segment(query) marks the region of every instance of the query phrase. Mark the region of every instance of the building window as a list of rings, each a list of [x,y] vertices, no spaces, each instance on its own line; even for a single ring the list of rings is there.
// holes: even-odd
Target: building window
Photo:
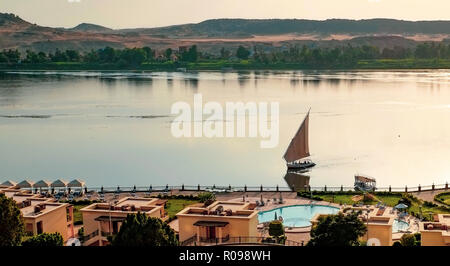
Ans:
[[[25,228],[26,235],[30,236],[33,235],[33,224],[31,223],[26,223]]]
[[[37,234],[42,234],[43,232],[43,228],[42,221],[39,221],[37,224]]]

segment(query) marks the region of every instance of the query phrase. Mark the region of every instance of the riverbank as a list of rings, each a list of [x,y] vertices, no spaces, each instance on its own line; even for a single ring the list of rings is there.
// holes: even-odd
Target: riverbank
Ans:
[[[57,62],[33,64],[28,63],[10,64],[0,63],[0,71],[37,71],[41,70],[50,71],[130,71],[182,71],[209,70],[214,71],[249,70],[372,70],[395,69],[450,69],[450,60],[446,59],[375,59],[373,60],[359,60],[355,63],[350,65],[343,65],[339,64],[333,65],[311,65],[300,63],[284,63],[284,62],[265,64],[247,60],[234,61],[218,60],[199,61],[194,63],[176,62],[160,62],[144,63],[140,65],[127,65],[77,62]]]

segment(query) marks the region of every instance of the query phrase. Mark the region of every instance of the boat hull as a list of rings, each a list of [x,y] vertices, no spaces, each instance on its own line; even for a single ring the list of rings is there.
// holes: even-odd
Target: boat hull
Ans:
[[[302,170],[314,167],[316,164],[312,162],[303,162],[305,163],[291,164],[287,164],[288,170]]]

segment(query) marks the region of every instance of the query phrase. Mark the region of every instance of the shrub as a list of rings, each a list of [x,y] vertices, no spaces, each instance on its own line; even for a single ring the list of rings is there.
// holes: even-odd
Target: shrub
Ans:
[[[214,194],[210,192],[204,192],[199,194],[198,193],[198,198],[201,203],[205,203],[205,206],[209,205],[213,202],[214,202],[216,197],[215,194]],[[207,204],[208,203],[210,204]]]
[[[126,246],[130,247],[135,246],[144,247],[167,246],[178,246],[178,241],[175,232],[170,226],[159,218],[149,217],[146,214],[138,212],[137,214],[128,214],[119,231],[117,234],[108,238],[112,246]]]
[[[305,198],[307,198],[317,201],[322,201],[323,199],[318,196],[313,195],[311,199],[311,194],[310,192],[300,191],[298,193],[297,191],[297,196]],[[316,193],[315,191],[314,193]]]
[[[284,235],[284,227],[281,221],[276,221],[278,220],[270,222],[269,227],[269,235],[277,238],[283,235]]]
[[[284,245],[287,239],[288,238],[284,235],[277,237],[277,240],[276,240],[278,244],[280,244]]]
[[[424,201],[423,206],[426,207],[431,208],[439,206],[433,203],[428,201]]]
[[[412,246],[416,246],[416,239],[414,235],[410,234],[404,234],[400,239],[400,244],[401,242],[402,246],[406,246],[410,247]]]
[[[412,200],[413,200],[409,194],[408,193],[404,193],[403,192],[402,197],[398,202],[397,204],[401,204],[402,203],[408,206],[408,208],[412,206]]]
[[[43,233],[29,238],[23,242],[22,243],[23,246],[28,247],[50,247],[63,246],[64,242],[62,237],[60,233]]]
[[[340,213],[336,215],[329,215],[319,218],[318,224],[311,229],[311,240],[307,244],[307,246],[356,246],[360,245],[359,238],[365,234],[367,230],[367,228],[363,221],[360,220],[358,216],[362,213],[360,212],[353,212],[347,215]]]
[[[80,227],[78,231],[79,240],[82,242],[84,241],[84,227]]]
[[[393,243],[393,246],[396,247],[401,247],[404,246],[400,243],[402,242],[397,241]]]
[[[420,233],[417,233],[413,234],[415,238],[416,244],[416,246],[421,246],[421,235]]]

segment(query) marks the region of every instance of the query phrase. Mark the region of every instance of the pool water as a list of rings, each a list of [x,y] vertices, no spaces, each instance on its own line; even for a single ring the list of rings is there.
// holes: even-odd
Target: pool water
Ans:
[[[259,223],[269,222],[275,220],[275,213],[277,218],[282,217],[283,219],[283,225],[289,227],[305,227],[311,225],[310,221],[314,215],[319,214],[335,214],[339,212],[339,208],[335,207],[328,206],[314,205],[296,205],[290,206],[282,207],[267,211],[261,212],[258,215]]]
[[[401,221],[397,219],[395,219],[393,223],[392,233],[396,233],[400,231],[404,231],[408,230],[409,226],[409,223],[405,222],[406,221]]]

